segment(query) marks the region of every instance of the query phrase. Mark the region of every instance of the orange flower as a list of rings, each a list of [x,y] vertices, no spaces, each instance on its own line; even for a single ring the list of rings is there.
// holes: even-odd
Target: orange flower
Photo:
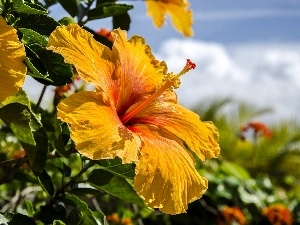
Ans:
[[[65,99],[58,106],[58,117],[70,125],[71,136],[75,143],[78,151],[90,159],[100,159],[120,157],[123,163],[136,162],[136,175],[134,179],[134,187],[137,192],[145,201],[149,207],[158,208],[165,213],[174,214],[185,212],[187,208],[187,204],[199,198],[207,188],[207,180],[199,175],[194,165],[194,158],[190,151],[194,152],[201,160],[217,157],[220,151],[218,143],[218,133],[216,127],[210,122],[202,122],[197,114],[177,104],[177,98],[171,87],[179,87],[179,77],[196,66],[189,61],[183,71],[177,75],[172,73],[166,74],[166,64],[154,58],[149,47],[142,37],[135,36],[128,40],[125,31],[117,30],[112,31],[114,42],[112,50],[94,40],[91,34],[76,25],[57,27],[49,39],[49,48],[55,52],[62,54],[66,62],[74,65],[78,73],[83,80],[94,85],[96,91],[85,91],[76,93]]]
[[[193,22],[192,11],[188,9],[190,3],[186,0],[154,0],[156,1],[148,0],[150,1],[145,1],[146,3],[147,10],[147,14],[153,18],[154,25],[159,28],[164,24],[165,18],[165,14],[169,14],[171,19],[171,21],[176,30],[186,36],[191,36],[193,35],[192,24]]]
[[[111,31],[109,31],[103,28],[100,29],[100,30],[96,32],[98,35],[105,37],[111,42],[113,42],[113,38],[111,34]]]
[[[17,32],[18,31],[11,26],[7,25],[4,19],[0,15],[0,80],[1,78],[0,86],[0,102],[4,101],[8,96],[15,95],[23,84],[25,80],[26,72],[26,66],[22,63],[25,58],[25,49],[22,43],[18,39]]]
[[[217,219],[217,224],[220,225],[232,225],[230,224],[245,225],[246,223],[246,219],[243,213],[239,208],[235,207],[225,207],[221,210],[221,214]]]
[[[71,90],[72,84],[72,83],[62,86],[57,86],[54,91],[55,93],[55,97],[57,98],[61,98],[64,94],[70,90]]]
[[[292,223],[292,214],[285,206],[281,204],[276,204],[278,205],[273,205],[266,208],[264,208],[262,213],[268,220],[272,225],[291,225]]]
[[[242,126],[241,128],[241,132],[245,132],[249,130],[250,129],[252,129],[255,133],[256,134],[261,134],[266,138],[270,138],[272,136],[272,132],[270,130],[264,123],[260,122],[249,122],[246,126]]]
[[[113,214],[106,216],[107,221],[111,224],[114,225],[133,225],[133,223],[131,219],[132,218],[124,218],[120,219],[118,214],[117,213],[113,213]]]

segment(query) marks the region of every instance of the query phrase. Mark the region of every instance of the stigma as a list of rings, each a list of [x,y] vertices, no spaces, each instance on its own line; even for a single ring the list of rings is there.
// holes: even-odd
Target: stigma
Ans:
[[[139,104],[136,107],[132,108],[122,116],[120,118],[123,124],[127,123],[130,119],[145,107],[152,101],[159,97],[161,95],[166,91],[171,91],[180,87],[180,77],[189,71],[196,68],[196,64],[194,63],[189,59],[188,58],[186,64],[184,67],[178,74],[169,73],[164,77],[162,85],[158,87],[156,91],[149,97]]]

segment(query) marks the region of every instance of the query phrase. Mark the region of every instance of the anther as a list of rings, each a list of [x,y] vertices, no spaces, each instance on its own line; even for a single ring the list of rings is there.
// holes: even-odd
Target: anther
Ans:
[[[196,65],[195,63],[191,62],[191,60],[187,58],[187,62],[185,66],[180,73],[176,75],[172,73],[167,74],[167,75],[163,80],[163,84],[149,97],[134,108],[133,108],[128,112],[127,112],[122,116],[120,117],[121,121],[125,124],[127,122],[135,115],[152,101],[162,94],[166,91],[171,89],[171,90],[175,89],[179,87],[180,83],[179,77],[186,73],[192,69],[195,69]]]

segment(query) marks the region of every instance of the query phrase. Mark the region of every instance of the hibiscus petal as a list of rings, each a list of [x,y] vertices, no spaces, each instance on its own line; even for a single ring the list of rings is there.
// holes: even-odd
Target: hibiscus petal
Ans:
[[[161,85],[164,75],[167,69],[166,64],[155,59],[151,52],[151,50],[149,46],[145,44],[145,41],[142,37],[134,36],[127,42],[126,31],[118,29],[111,32],[114,38],[113,53],[114,61],[117,66],[113,79],[114,85],[114,93],[113,95],[115,104],[120,115],[125,112],[120,112],[120,110],[125,110],[142,96],[146,94],[153,93],[159,85]]]
[[[185,212],[188,208],[187,204],[201,197],[206,190],[208,184],[207,180],[199,175],[195,168],[193,159],[184,148],[180,140],[170,134],[163,133],[162,130],[158,131],[150,130],[141,126],[135,126],[134,131],[141,134],[141,138],[143,142],[143,146],[141,151],[141,155],[136,167],[136,175],[134,181],[134,187],[138,194],[144,198],[145,202],[149,207],[158,208],[163,212],[169,214],[177,214]]]
[[[170,15],[171,19],[171,21],[176,30],[186,36],[192,36],[193,34],[192,26],[193,22],[192,11],[188,9],[187,10],[188,5],[188,1],[184,0],[171,0],[165,1],[160,0],[156,1],[146,1],[147,13],[147,14],[153,18],[154,25],[159,28],[160,27],[164,24],[165,16],[166,13]]]
[[[74,94],[64,100],[57,106],[58,110],[58,117],[71,125],[71,137],[76,144],[76,149],[82,154],[91,159],[99,159],[119,157],[123,160],[123,163],[129,163],[137,160],[137,156],[141,143],[139,137],[125,127],[124,127],[115,111],[103,100],[101,95],[90,91],[85,91]]]
[[[25,58],[25,49],[22,43],[18,39],[17,32],[18,31],[11,26],[7,25],[4,19],[0,15],[0,56],[1,54],[0,61],[0,76],[1,80],[0,85],[0,102],[6,99],[6,97],[16,94],[21,86],[23,85],[25,79],[26,73],[26,67],[23,62]]]
[[[100,86],[107,94],[109,86],[111,77],[113,73],[114,67],[113,63],[111,61],[111,50],[105,46],[93,39],[93,35],[76,24],[72,24],[67,26],[60,26],[55,29],[52,33],[49,38],[48,49],[60,54],[63,56],[66,63],[69,63],[74,65],[78,73],[83,80],[96,86]]]
[[[162,2],[158,1],[144,1],[146,2],[146,6],[147,14],[153,18],[153,22],[156,27],[159,28],[164,24],[164,15],[166,11],[166,4]]]
[[[177,30],[184,35],[189,37],[193,35],[192,25],[193,23],[193,19],[192,12],[193,11],[186,9],[187,5],[183,5],[169,4],[168,7],[168,12],[170,15],[172,23],[176,30]]]
[[[216,157],[220,154],[220,149],[218,144],[218,140],[219,136],[217,129],[212,122],[202,122],[197,114],[187,109],[182,106],[175,103],[169,95],[167,97],[165,96],[153,102],[146,107],[131,119],[132,123],[151,124],[156,126],[167,130],[179,138],[193,151],[194,151],[201,160],[204,160]],[[169,98],[167,103],[166,98]]]

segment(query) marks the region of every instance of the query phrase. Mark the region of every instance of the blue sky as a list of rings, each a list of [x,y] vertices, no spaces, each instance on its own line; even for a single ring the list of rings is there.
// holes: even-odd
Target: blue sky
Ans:
[[[179,72],[184,65],[187,57],[197,63],[197,68],[183,77],[181,87],[177,90],[179,102],[190,108],[200,100],[218,97],[222,98],[228,97],[241,101],[245,101],[260,107],[273,107],[274,113],[265,119],[273,121],[279,118],[297,118],[300,122],[300,70],[300,0],[190,0],[194,16],[194,27],[195,35],[191,38],[186,38],[174,30],[168,19],[164,27],[157,29],[153,26],[151,18],[146,16],[145,5],[144,1],[135,0],[121,2],[134,5],[134,9],[130,11],[132,21],[128,37],[136,34],[145,37],[147,42],[152,48],[158,58],[167,62],[170,71]],[[92,21],[88,26],[96,31],[103,27],[111,29],[111,19]],[[55,6],[50,13],[57,20],[67,15]],[[30,95],[30,87],[26,90]],[[48,96],[51,96],[51,90],[49,90]]]

